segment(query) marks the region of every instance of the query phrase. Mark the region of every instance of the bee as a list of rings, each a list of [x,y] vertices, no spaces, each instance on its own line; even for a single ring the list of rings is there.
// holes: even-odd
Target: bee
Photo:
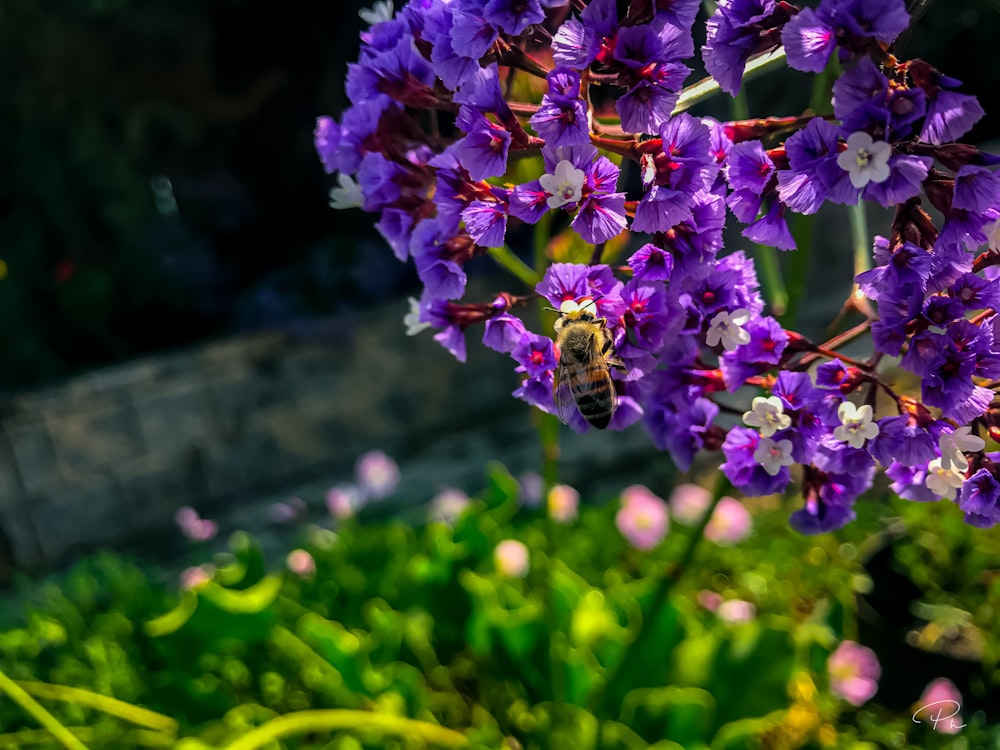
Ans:
[[[606,318],[598,317],[595,299],[588,299],[582,304],[571,300],[563,302],[557,311],[561,316],[554,324],[559,358],[554,380],[554,398],[560,419],[566,424],[572,415],[573,404],[594,428],[603,429],[609,424],[617,406],[618,398],[610,368],[625,370],[623,362],[614,354],[612,337],[608,330]]]

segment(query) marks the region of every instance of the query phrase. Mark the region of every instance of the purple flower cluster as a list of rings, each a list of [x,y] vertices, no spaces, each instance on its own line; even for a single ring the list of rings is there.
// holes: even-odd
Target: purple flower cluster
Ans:
[[[339,176],[332,202],[379,214],[376,226],[401,261],[412,259],[424,291],[408,319],[411,332],[430,326],[441,344],[464,361],[467,329],[482,325],[482,344],[511,357],[521,382],[512,395],[546,412],[557,413],[552,391],[562,356],[551,335],[533,331],[518,310],[534,298],[559,312],[587,306],[611,340],[598,356],[613,358],[614,409],[609,428],[622,430],[641,420],[655,444],[686,471],[700,451],[722,451],[722,471],[736,488],[749,496],[782,492],[796,479],[803,502],[790,521],[802,533],[828,532],[852,520],[855,500],[870,488],[881,465],[900,496],[913,500],[955,499],[972,525],[1000,523],[1000,460],[977,434],[985,428],[1000,434],[1000,408],[992,405],[1000,374],[1000,285],[1000,177],[993,170],[999,159],[956,142],[984,113],[960,83],[920,60],[900,61],[885,51],[910,22],[903,0],[824,0],[803,9],[782,0],[720,0],[700,53],[720,88],[735,95],[751,58],[784,46],[790,67],[815,74],[826,69],[835,51],[843,70],[833,87],[832,118],[808,116],[722,123],[675,110],[694,50],[692,28],[701,5],[695,0],[633,0],[623,14],[615,0],[411,0],[394,16],[363,33],[361,53],[346,76],[350,106],[338,119],[318,118],[314,139],[324,169]],[[722,239],[728,211],[742,224],[744,238],[784,250],[796,249],[787,218],[817,212],[824,203],[855,205],[862,199],[897,209],[890,233],[874,240],[874,268],[856,276],[857,294],[878,304],[869,322],[877,355],[867,362],[854,361],[787,329],[766,311],[753,262],[742,250],[725,253]],[[490,253],[525,280],[523,263],[504,245],[516,225],[568,233],[564,248],[587,243],[590,263],[564,261],[582,256],[566,252],[527,272],[542,280],[519,296],[503,292],[486,305],[464,302],[469,259]],[[920,398],[899,393],[877,370],[883,354],[920,379]],[[740,424],[721,419],[715,394],[758,389]],[[627,232],[642,236],[623,265],[601,263],[605,242],[621,248]],[[630,160],[642,186],[630,196],[621,172]],[[896,413],[875,413],[879,391],[890,395]],[[574,409],[568,424],[583,432],[589,423]],[[944,217],[939,226],[921,206],[925,199]]]

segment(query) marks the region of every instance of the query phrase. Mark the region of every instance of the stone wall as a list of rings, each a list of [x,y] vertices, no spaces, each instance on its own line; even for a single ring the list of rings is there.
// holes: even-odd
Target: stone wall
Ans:
[[[35,567],[65,559],[70,553],[163,530],[181,505],[210,506],[318,475],[347,476],[358,454],[377,446],[394,455],[412,451],[424,435],[463,428],[514,404],[508,396],[515,383],[509,360],[471,345],[469,366],[461,366],[426,334],[411,338],[403,335],[401,304],[383,310],[363,313],[363,321],[318,326],[329,343],[311,343],[282,334],[262,334],[213,342],[193,349],[153,357],[82,375],[53,388],[11,396],[0,403],[0,567]],[[496,377],[501,364],[509,377]]]

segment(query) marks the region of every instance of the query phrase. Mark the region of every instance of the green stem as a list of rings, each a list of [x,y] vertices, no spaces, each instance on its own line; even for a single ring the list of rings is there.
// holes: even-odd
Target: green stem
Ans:
[[[465,747],[468,743],[467,738],[459,732],[431,723],[398,716],[357,710],[327,709],[299,711],[279,716],[248,732],[227,746],[224,750],[254,750],[287,736],[318,732],[345,730],[371,732],[399,737],[409,740],[418,740],[428,744],[451,748]]]
[[[788,292],[785,285],[776,248],[762,245],[755,245],[755,253],[757,261],[757,268],[760,273],[764,296],[773,314],[778,317],[784,315],[788,307]]]
[[[696,104],[715,96],[721,92],[719,84],[713,79],[709,77],[683,89],[673,111],[674,115],[687,110]],[[753,59],[747,64],[743,78],[744,83],[763,74],[771,69],[784,65],[785,57],[785,51],[782,47],[773,52],[765,54]]]
[[[21,687],[0,670],[0,691],[5,693],[27,713],[33,717],[41,726],[47,730],[68,750],[87,750],[86,746],[52,715],[36,701]]]
[[[871,239],[869,233],[864,203],[859,199],[858,204],[848,207],[848,214],[853,252],[855,275],[871,269]]]
[[[174,735],[178,732],[178,723],[173,718],[117,699],[80,688],[35,681],[17,681],[17,685],[30,695],[44,699],[60,701],[90,708],[146,728]]]
[[[639,630],[632,642],[628,645],[622,659],[609,675],[603,686],[592,701],[592,705],[599,708],[607,699],[609,687],[615,684],[620,675],[627,674],[640,663],[647,651],[647,642],[656,635],[653,631],[653,624],[656,620],[656,614],[661,609],[674,586],[678,583],[689,568],[696,552],[704,536],[704,532],[720,500],[732,486],[720,472],[717,481],[712,500],[698,524],[692,531],[678,560],[660,581],[652,597],[648,610],[644,614]]]
[[[797,250],[787,255],[787,277],[788,305],[784,315],[780,317],[781,324],[787,328],[795,326],[800,305],[806,294],[810,255],[812,251],[813,232],[815,225],[815,215],[792,214],[789,218],[790,229],[796,244]]]
[[[494,248],[488,248],[487,252],[498,264],[532,289],[541,280],[541,276],[517,256],[507,245]]]

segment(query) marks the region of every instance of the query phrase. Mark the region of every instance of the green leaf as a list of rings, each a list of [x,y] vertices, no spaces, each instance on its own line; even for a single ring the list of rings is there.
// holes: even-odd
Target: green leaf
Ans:
[[[685,747],[708,740],[715,712],[715,702],[711,694],[701,688],[668,686],[655,688],[642,688],[631,691],[622,703],[621,721],[650,741],[664,737]]]

